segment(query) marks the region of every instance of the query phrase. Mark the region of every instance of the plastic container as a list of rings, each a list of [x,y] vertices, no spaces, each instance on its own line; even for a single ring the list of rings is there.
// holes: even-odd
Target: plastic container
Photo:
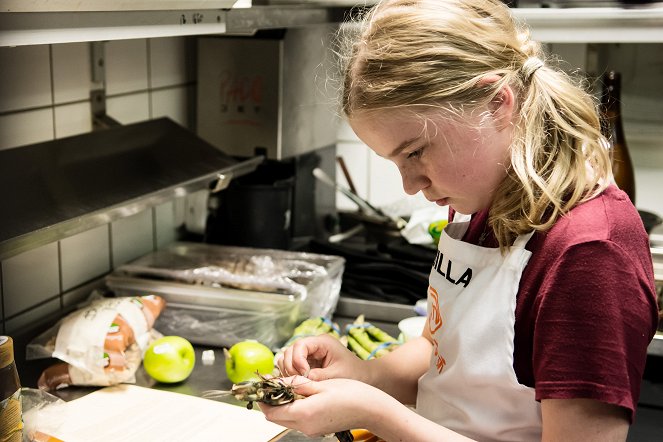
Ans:
[[[406,318],[402,320],[398,323],[398,327],[401,332],[403,341],[406,342],[409,340],[422,335],[427,319],[425,316],[416,316],[414,317]]]
[[[168,304],[155,325],[155,329],[162,333],[179,335],[197,344],[228,347],[242,340],[255,339],[272,348],[278,348],[291,336],[297,324],[309,317],[321,316],[331,318],[338,301],[345,260],[337,256],[267,249],[222,246],[218,245],[178,242],[163,250],[152,253],[120,267],[106,278],[106,285],[118,296],[131,296],[153,294],[163,297]]]
[[[12,337],[6,336],[0,336],[0,440],[8,442],[20,442],[22,439],[22,431],[21,388],[20,382],[14,359],[14,350]]]

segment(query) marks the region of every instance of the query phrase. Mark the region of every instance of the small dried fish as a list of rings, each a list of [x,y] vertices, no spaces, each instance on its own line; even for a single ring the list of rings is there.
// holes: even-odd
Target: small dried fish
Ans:
[[[247,381],[232,385],[231,391],[213,390],[207,391],[203,393],[203,398],[216,399],[230,395],[234,396],[238,400],[248,402],[247,406],[248,410],[253,408],[253,402],[261,402],[270,405],[282,405],[293,401],[302,397],[294,392],[296,386],[288,384],[280,377],[267,378],[258,373],[259,381]]]
[[[232,385],[231,391],[215,390],[204,391],[202,397],[210,399],[219,399],[231,395],[238,400],[247,402],[247,408],[252,410],[254,402],[261,402],[269,405],[276,406],[286,404],[304,397],[295,393],[296,385],[286,383],[282,377],[265,377],[258,372],[259,381],[247,381]],[[354,438],[350,430],[334,433],[340,442],[352,442]]]

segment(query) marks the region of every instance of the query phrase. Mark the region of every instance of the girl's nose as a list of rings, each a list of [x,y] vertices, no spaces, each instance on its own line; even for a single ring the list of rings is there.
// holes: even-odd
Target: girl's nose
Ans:
[[[404,191],[409,195],[414,195],[418,192],[430,186],[431,182],[425,175],[417,173],[413,173],[412,171],[406,171],[402,169],[399,169],[402,178],[403,186]]]

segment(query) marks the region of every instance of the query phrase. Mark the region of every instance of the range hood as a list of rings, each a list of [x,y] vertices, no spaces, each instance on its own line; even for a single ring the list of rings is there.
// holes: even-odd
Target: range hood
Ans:
[[[148,121],[22,147],[0,151],[0,198],[3,210],[0,219],[0,260],[42,245],[136,213],[174,198],[221,183],[226,184],[230,179],[253,171],[264,158],[258,157],[240,161],[222,152],[167,118]]]

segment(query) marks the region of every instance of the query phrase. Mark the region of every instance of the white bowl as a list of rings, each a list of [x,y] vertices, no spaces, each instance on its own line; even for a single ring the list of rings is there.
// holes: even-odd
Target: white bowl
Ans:
[[[408,340],[422,335],[423,330],[426,323],[427,317],[421,316],[416,316],[403,319],[398,323],[398,327],[402,334],[404,343]]]
[[[416,313],[422,316],[426,316],[427,312],[427,299],[421,299],[415,303],[415,305],[414,309]]]

